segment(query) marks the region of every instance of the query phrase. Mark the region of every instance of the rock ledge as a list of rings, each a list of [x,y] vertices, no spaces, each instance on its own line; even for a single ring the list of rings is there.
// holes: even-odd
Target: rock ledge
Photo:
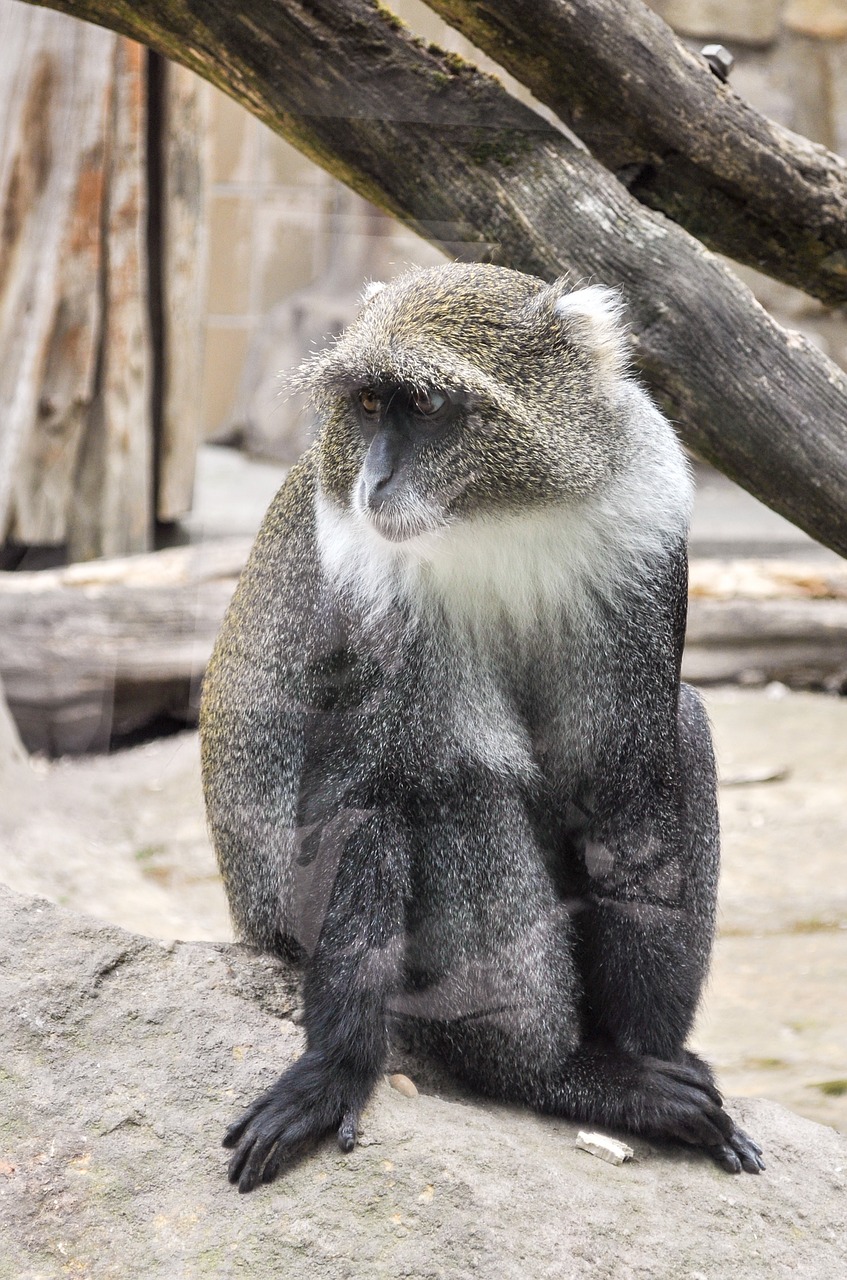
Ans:
[[[182,1280],[204,1277],[436,1278],[495,1277],[499,1280],[586,1277],[663,1280],[724,1280],[730,1276],[800,1280],[847,1274],[847,1138],[765,1101],[737,1100],[732,1110],[764,1146],[768,1169],[762,1177],[728,1176],[694,1153],[663,1150],[631,1138],[637,1158],[617,1168],[575,1148],[577,1126],[430,1091],[421,1073],[417,1098],[381,1085],[369,1110],[362,1146],[346,1157],[329,1144],[278,1182],[245,1198],[228,1185],[219,1137],[230,1118],[298,1052],[303,1034],[290,1017],[297,1004],[296,980],[283,966],[237,947],[175,942],[163,945],[0,888],[2,1024],[1,1280],[52,1280],[61,1277]]]

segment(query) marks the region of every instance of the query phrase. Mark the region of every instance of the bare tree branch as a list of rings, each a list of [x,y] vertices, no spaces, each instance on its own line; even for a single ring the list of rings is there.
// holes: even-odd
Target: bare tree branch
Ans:
[[[819,540],[847,555],[847,376],[801,336],[781,330],[726,268],[680,228],[640,205],[604,167],[472,66],[416,40],[373,0],[242,0],[237,7],[221,0],[183,4],[160,0],[51,0],[52,6],[132,35],[210,79],[314,159],[437,245],[461,257],[486,257],[547,278],[563,273],[622,284],[632,317],[635,353],[693,449]]]
[[[718,78],[678,40],[666,23],[640,0],[534,0],[529,23],[525,0],[426,0],[432,8],[499,63],[566,122],[640,202],[667,215],[713,249],[835,305],[847,303],[847,161],[764,117]]]

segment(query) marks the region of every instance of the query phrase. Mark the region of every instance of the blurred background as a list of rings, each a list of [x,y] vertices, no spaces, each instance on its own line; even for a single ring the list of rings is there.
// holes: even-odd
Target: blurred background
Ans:
[[[0,874],[7,883],[156,936],[227,938],[230,924],[203,821],[194,726],[202,674],[219,621],[264,510],[311,434],[308,415],[280,378],[353,318],[364,283],[441,260],[438,252],[326,174],[211,85],[120,37],[51,12],[6,0],[0,17],[0,611]],[[773,1096],[804,1113],[847,1129],[847,888],[843,868],[847,817],[847,580],[844,563],[716,473],[697,463],[698,496],[692,532],[692,596],[684,674],[705,688],[721,766],[725,869],[713,988],[698,1029],[698,1045],[716,1060],[726,1089]],[[735,55],[730,86],[767,116],[831,149],[847,155],[847,0],[656,0],[653,6],[694,50],[718,41]],[[847,317],[794,290],[735,266],[766,309],[847,368]],[[492,65],[421,4],[399,0],[391,5],[418,34],[487,67]]]

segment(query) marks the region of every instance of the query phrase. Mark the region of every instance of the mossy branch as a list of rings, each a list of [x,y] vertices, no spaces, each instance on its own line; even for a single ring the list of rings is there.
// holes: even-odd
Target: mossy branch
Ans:
[[[767,119],[711,72],[705,60],[689,51],[660,17],[641,0],[534,0],[529,23],[525,0],[428,0],[430,7],[503,66],[572,129],[640,202],[667,215],[712,249],[806,291],[834,307],[847,302],[847,160]]]

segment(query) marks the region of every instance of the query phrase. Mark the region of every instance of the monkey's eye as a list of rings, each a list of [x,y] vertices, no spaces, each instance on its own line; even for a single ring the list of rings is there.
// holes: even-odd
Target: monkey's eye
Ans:
[[[374,414],[378,412],[381,406],[381,400],[373,390],[367,389],[359,393],[359,403],[364,412],[368,414]]]
[[[436,414],[447,405],[447,395],[437,390],[418,390],[412,394],[412,404],[415,412],[425,416],[431,416]]]

